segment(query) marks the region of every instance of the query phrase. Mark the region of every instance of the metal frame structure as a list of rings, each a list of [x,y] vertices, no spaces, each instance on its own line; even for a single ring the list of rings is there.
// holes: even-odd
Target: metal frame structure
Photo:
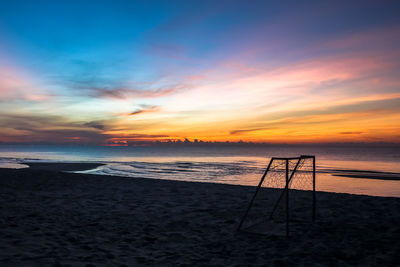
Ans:
[[[270,214],[269,219],[271,220],[280,202],[286,193],[286,199],[285,203],[286,207],[286,236],[289,236],[289,221],[290,223],[289,214],[289,195],[290,183],[295,175],[298,168],[302,160],[308,159],[312,159],[312,217],[311,219],[314,224],[316,217],[316,190],[315,183],[316,177],[315,160],[315,156],[306,155],[302,155],[299,157],[291,157],[287,158],[277,157],[272,157],[264,173],[248,206],[243,216],[237,229],[238,231],[242,230],[243,224],[247,217],[250,210],[253,205],[255,199],[270,169],[273,162],[278,160],[285,161],[285,186],[282,190]],[[296,164],[290,175],[289,164],[289,160],[297,160]]]

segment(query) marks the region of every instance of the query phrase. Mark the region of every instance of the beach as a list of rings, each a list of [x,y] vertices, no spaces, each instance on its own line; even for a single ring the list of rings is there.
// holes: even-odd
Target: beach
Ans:
[[[383,197],[317,192],[317,221],[304,231],[293,232],[287,237],[278,233],[258,234],[236,231],[239,222],[256,187],[235,185],[121,177],[60,172],[75,170],[73,166],[55,166],[43,168],[37,165],[28,169],[0,169],[0,266],[7,266],[290,266],[399,266],[398,255],[400,251],[400,198]],[[81,165],[78,170],[86,168]]]

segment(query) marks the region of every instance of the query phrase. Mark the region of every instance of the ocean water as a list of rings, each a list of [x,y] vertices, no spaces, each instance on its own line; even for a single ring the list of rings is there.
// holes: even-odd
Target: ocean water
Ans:
[[[271,157],[290,157],[302,155],[315,155],[317,170],[316,187],[318,191],[385,196],[400,197],[400,146],[387,144],[336,144],[334,145],[286,145],[254,146],[199,146],[151,147],[106,147],[42,146],[16,146],[6,145],[0,146],[0,167],[13,168],[19,168],[28,167],[23,163],[32,162],[100,162],[106,164],[97,168],[80,172],[92,174],[116,175],[134,179],[135,177],[146,178],[248,185],[256,186],[260,179]]]

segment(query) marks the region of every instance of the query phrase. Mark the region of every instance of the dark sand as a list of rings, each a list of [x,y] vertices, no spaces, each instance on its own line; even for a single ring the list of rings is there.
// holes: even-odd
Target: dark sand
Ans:
[[[13,170],[0,168],[0,266],[399,266],[400,244],[400,199],[327,193],[318,192],[317,222],[306,232],[292,233],[291,237],[237,233],[235,229],[255,189],[251,187],[203,183],[198,183],[88,175],[29,169]]]

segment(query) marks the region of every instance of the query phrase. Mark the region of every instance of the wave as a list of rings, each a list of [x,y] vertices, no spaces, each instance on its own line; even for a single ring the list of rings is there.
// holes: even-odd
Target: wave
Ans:
[[[226,162],[184,162],[180,161],[164,162],[136,162],[115,162],[104,165],[91,170],[81,171],[78,173],[84,173],[106,175],[110,175],[141,178],[164,179],[190,181],[196,181],[200,182],[204,181],[221,183],[225,183],[229,182],[238,183],[243,180],[243,176],[253,176],[258,177],[263,171],[263,166],[257,166],[257,162],[246,161]]]

